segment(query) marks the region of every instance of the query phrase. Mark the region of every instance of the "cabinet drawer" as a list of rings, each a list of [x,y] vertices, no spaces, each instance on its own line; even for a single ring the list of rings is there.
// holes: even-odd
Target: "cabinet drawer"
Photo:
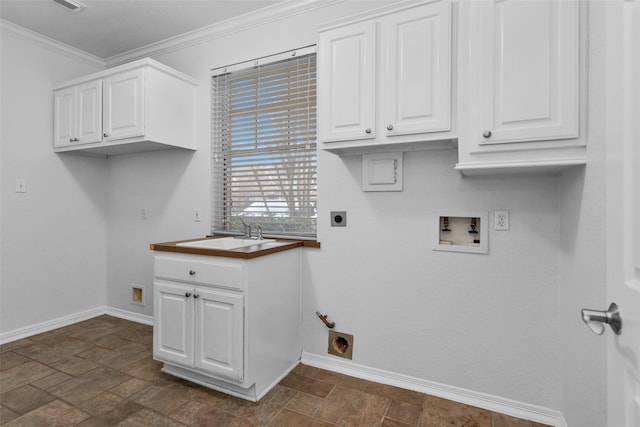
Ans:
[[[212,260],[178,258],[157,256],[155,262],[155,276],[173,280],[193,282],[230,288],[235,289],[242,289],[243,279],[243,269],[242,265]]]

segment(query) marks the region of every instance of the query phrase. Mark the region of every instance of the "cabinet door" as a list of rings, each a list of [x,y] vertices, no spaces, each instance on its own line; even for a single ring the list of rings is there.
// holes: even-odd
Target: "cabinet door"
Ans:
[[[76,128],[76,88],[73,87],[60,90],[54,92],[54,147],[60,147],[72,145],[74,141]]]
[[[578,2],[574,0],[561,1],[549,0],[494,0],[480,2],[480,92],[479,108],[481,128],[478,137],[482,144],[570,138],[578,137],[579,100],[579,23]]]
[[[108,77],[104,81],[104,131],[107,142],[117,140],[143,136],[145,131],[144,110],[144,69],[137,69]]]
[[[384,91],[381,97],[383,101],[382,131],[389,136],[450,130],[451,105],[451,4],[447,2],[436,2],[420,7],[393,14],[382,20],[382,38],[385,42],[383,58],[384,74],[383,85]]]
[[[80,85],[77,89],[77,138],[79,138],[79,143],[93,143],[102,141],[102,80],[95,81]]]
[[[193,343],[194,335],[193,331],[194,307],[193,298],[194,292],[193,288],[176,284],[154,282],[154,328],[153,349],[154,357],[166,361],[192,367],[194,362]]]
[[[207,372],[239,382],[243,382],[244,372],[244,302],[243,295],[224,291],[198,288],[196,292],[195,327],[196,346],[195,351],[195,367]]]
[[[364,22],[321,33],[319,38],[318,115],[319,136],[322,142],[345,140],[375,138],[375,35],[375,22]]]

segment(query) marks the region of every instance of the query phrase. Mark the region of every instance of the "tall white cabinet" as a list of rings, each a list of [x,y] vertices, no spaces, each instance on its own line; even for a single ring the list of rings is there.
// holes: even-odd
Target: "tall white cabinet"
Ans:
[[[341,154],[364,152],[377,148],[395,146],[399,144],[414,144],[422,148],[429,147],[429,141],[438,141],[451,137],[451,78],[452,4],[446,1],[421,1],[380,9],[375,12],[330,23],[320,27],[318,73],[319,86],[318,109],[318,131],[321,148]]]
[[[459,3],[459,38],[458,75],[460,103],[459,113],[459,161],[455,168],[464,173],[481,173],[485,171],[514,170],[555,170],[585,162],[586,80],[585,33],[581,23],[585,5],[575,0],[482,0]]]
[[[248,259],[241,259],[157,251],[155,255],[154,282],[154,324],[153,357],[164,363],[163,372],[252,401],[257,401],[273,387],[292,369],[298,364],[301,356],[300,313],[300,248]]]
[[[196,149],[195,117],[197,81],[190,77],[156,61],[146,58],[60,84],[54,87],[54,152],[76,152],[101,156],[171,148]]]

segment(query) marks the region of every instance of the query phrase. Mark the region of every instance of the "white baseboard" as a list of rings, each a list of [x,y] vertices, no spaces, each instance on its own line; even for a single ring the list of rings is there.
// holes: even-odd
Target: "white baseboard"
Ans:
[[[106,307],[106,314],[116,317],[148,325],[153,325],[153,316],[145,315],[116,308],[112,307]]]
[[[4,344],[21,339],[25,338],[83,321],[105,314],[148,325],[153,325],[153,317],[123,310],[111,307],[102,306],[89,310],[73,314],[48,321],[39,323],[0,334],[0,344]]]
[[[56,329],[96,317],[105,314],[105,307],[98,307],[93,309],[73,314],[48,321],[39,323],[0,334],[0,344],[4,344]]]
[[[301,363],[359,378],[411,390],[443,398],[465,404],[501,413],[511,416],[557,427],[567,427],[565,420],[559,411],[484,393],[474,391],[409,376],[362,365],[346,360],[328,356],[304,352],[302,354]]]

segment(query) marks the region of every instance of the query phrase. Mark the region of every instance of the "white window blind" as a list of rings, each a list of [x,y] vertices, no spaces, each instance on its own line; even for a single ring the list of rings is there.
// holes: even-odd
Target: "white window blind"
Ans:
[[[242,230],[241,219],[255,227],[260,224],[265,236],[311,238],[316,237],[316,201],[317,197],[316,172],[316,53],[302,55],[290,53],[287,59],[212,76],[212,233],[235,233]]]

